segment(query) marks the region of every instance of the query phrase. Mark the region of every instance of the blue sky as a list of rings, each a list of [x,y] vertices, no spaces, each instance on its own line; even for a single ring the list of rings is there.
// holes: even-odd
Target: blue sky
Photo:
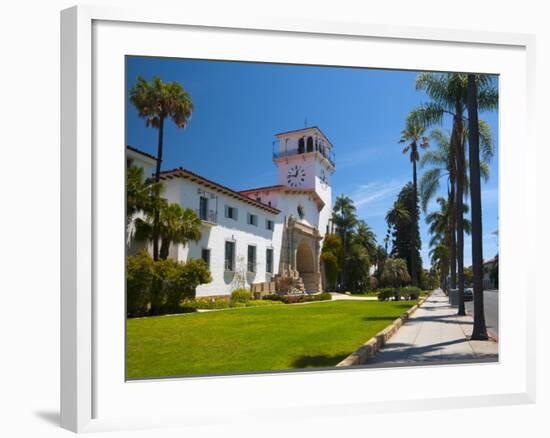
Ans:
[[[306,122],[308,126],[319,126],[332,142],[336,156],[336,170],[332,178],[333,197],[343,193],[354,200],[359,217],[371,225],[381,245],[386,232],[385,215],[402,187],[412,179],[412,167],[408,156],[402,154],[402,146],[398,143],[407,113],[427,99],[424,93],[415,90],[416,72],[351,68],[306,66],[139,57],[128,57],[126,73],[128,90],[139,75],[149,79],[158,74],[164,81],[179,81],[190,94],[195,108],[187,128],[178,130],[173,123],[166,124],[163,170],[181,166],[237,190],[276,183],[276,168],[271,158],[274,134],[304,127]],[[496,152],[491,164],[491,178],[482,185],[484,258],[489,259],[497,253],[497,238],[492,234],[498,227],[498,113],[492,112],[479,115],[492,126]],[[128,144],[153,154],[156,154],[157,130],[146,127],[127,97],[127,114],[126,137]],[[429,266],[428,237],[423,213],[420,220],[423,266]],[[465,236],[465,267],[471,264],[471,240]],[[442,128],[449,129],[451,124],[447,120]]]

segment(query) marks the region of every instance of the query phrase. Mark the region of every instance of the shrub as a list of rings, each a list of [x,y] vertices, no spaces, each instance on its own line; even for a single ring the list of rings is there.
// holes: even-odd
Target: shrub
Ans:
[[[181,313],[182,309],[181,302],[185,299],[194,298],[196,287],[201,284],[212,281],[210,273],[205,262],[201,259],[192,259],[186,262],[179,262],[171,259],[154,261],[146,251],[143,250],[135,256],[127,256],[126,261],[127,305],[127,316],[140,316],[148,313],[152,314]]]
[[[159,302],[158,304],[161,309],[160,313],[171,313],[178,310],[182,300],[196,297],[195,296],[197,285],[212,281],[211,275],[205,262],[201,259],[192,259],[184,263],[169,259],[156,261],[157,282],[161,285],[157,298]]]
[[[405,259],[387,259],[384,265],[384,269],[381,276],[381,280],[382,284],[388,287],[400,287],[410,282],[411,280],[407,267]]]
[[[230,307],[230,303],[228,299],[223,297],[203,297],[205,298],[193,299],[184,301],[181,306],[183,307],[187,306],[196,309],[222,309]]]
[[[401,296],[401,292],[399,288],[383,288],[378,290],[378,300],[382,301],[386,301],[392,299],[397,301],[400,300]]]
[[[252,298],[251,294],[249,290],[244,288],[239,288],[232,291],[231,296],[231,302],[234,303],[246,303],[252,299]]]
[[[136,256],[128,256],[126,260],[126,283],[127,305],[127,316],[140,316],[146,314],[151,298],[151,289],[154,278],[154,264],[152,258],[148,255],[146,251],[142,250]]]
[[[266,295],[263,299],[273,301],[280,301],[286,304],[290,304],[306,302],[310,302],[331,300],[332,296],[327,292],[319,294],[311,295],[278,295],[274,294],[270,295]]]
[[[421,290],[419,287],[407,286],[409,287],[405,287],[401,288],[401,293],[404,298],[408,300],[416,300],[420,297]]]

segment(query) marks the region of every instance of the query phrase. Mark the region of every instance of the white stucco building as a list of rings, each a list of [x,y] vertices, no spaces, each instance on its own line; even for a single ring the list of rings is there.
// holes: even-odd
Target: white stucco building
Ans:
[[[180,168],[161,172],[161,179],[166,187],[164,195],[168,200],[194,210],[202,221],[201,240],[185,245],[173,245],[169,256],[182,261],[192,258],[203,258],[209,265],[213,282],[197,287],[197,296],[228,295],[234,289],[236,276],[245,276],[247,285],[260,285],[282,276],[297,278],[307,292],[317,292],[322,290],[322,278],[320,255],[323,237],[328,231],[332,208],[332,197],[330,178],[335,169],[333,146],[319,128],[312,127],[277,134],[273,154],[273,161],[278,171],[276,185],[254,188],[238,192],[186,169]],[[139,151],[128,147],[128,159],[134,160],[128,164],[148,166],[145,173],[152,176],[150,156],[138,157]]]

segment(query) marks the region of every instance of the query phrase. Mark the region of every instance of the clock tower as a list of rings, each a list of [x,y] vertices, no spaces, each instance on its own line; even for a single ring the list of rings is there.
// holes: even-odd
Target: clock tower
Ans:
[[[326,198],[330,193],[330,178],[335,169],[335,163],[332,143],[328,139],[318,127],[311,127],[277,134],[273,154],[273,159],[278,168],[278,184],[286,186],[292,189],[312,189],[326,202],[331,200]]]
[[[274,145],[273,160],[278,168],[278,184],[284,186],[293,191],[300,191],[313,193],[321,200],[323,205],[319,210],[315,226],[324,237],[332,211],[332,196],[330,180],[335,168],[333,145],[319,127],[309,127],[307,128],[276,134],[276,141]]]

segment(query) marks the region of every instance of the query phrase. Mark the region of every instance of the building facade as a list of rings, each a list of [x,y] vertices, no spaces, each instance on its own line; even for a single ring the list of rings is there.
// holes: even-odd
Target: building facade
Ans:
[[[320,292],[323,288],[323,278],[320,257],[323,238],[328,231],[332,210],[332,195],[330,179],[335,169],[335,163],[332,144],[319,128],[311,127],[277,134],[273,152],[273,161],[277,168],[277,180],[275,185],[236,191],[188,170],[181,168],[161,172],[161,178],[165,186],[164,196],[171,202],[193,209],[202,221],[201,240],[184,245],[172,245],[169,256],[182,262],[191,258],[203,258],[209,267],[214,281],[197,287],[196,296],[228,295],[237,287],[270,284],[281,278],[293,279],[303,292]],[[129,149],[135,165],[139,165],[135,149]]]

